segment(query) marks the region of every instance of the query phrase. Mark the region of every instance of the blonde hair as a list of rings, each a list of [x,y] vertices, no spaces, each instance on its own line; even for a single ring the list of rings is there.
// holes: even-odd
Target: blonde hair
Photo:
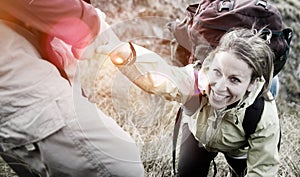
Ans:
[[[264,98],[268,98],[267,93],[269,90],[272,81],[274,68],[273,65],[274,54],[268,45],[268,40],[262,38],[262,29],[258,31],[254,29],[236,28],[224,34],[220,40],[219,45],[208,55],[207,60],[213,60],[214,55],[220,51],[232,52],[240,59],[246,62],[252,70],[251,82],[254,82],[255,79],[262,77],[265,79],[265,83],[260,95],[264,97]]]

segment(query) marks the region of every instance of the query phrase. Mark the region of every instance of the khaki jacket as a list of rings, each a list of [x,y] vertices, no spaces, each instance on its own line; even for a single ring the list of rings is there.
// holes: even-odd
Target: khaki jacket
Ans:
[[[270,176],[274,177],[277,173],[279,165],[279,156],[277,146],[279,141],[280,133],[279,121],[275,101],[265,101],[265,104],[261,119],[259,122],[255,131],[248,140],[249,148],[240,148],[247,142],[242,124],[246,108],[253,103],[264,83],[263,78],[256,86],[256,90],[252,92],[241,100],[238,105],[228,110],[216,111],[212,109],[206,96],[200,97],[196,94],[197,90],[195,86],[195,72],[192,65],[188,65],[184,67],[177,67],[168,65],[163,59],[156,54],[146,49],[139,46],[135,46],[137,55],[137,59],[135,63],[127,66],[124,66],[119,70],[138,86],[147,92],[163,96],[166,100],[181,102],[184,110],[184,121],[188,122],[189,128],[196,138],[210,151],[224,152],[233,157],[240,158],[246,155],[247,159],[247,177],[261,176],[266,177]],[[205,90],[205,80],[202,74],[202,69],[198,74],[198,87],[201,91]]]
[[[0,84],[0,152],[9,150],[13,148],[33,143],[42,139],[52,134],[65,126],[65,118],[73,112],[68,112],[73,107],[65,107],[74,104],[64,100],[72,96],[73,89],[69,82],[61,78],[61,74],[53,64],[45,60],[40,49],[44,47],[39,44],[40,34],[44,33],[54,37],[53,41],[48,41],[59,58],[57,58],[63,67],[68,68],[73,64],[76,66],[75,55],[96,37],[100,29],[100,18],[96,10],[91,6],[79,0],[68,3],[60,0],[44,1],[14,0],[16,1],[0,1],[0,46]],[[74,20],[84,26],[83,27],[73,24]],[[49,11],[43,11],[50,6]],[[74,74],[72,66],[70,73]],[[72,49],[64,46],[71,46]]]

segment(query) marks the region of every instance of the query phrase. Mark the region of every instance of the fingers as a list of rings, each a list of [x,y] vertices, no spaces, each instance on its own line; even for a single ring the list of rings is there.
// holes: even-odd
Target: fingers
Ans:
[[[109,55],[112,62],[112,63],[118,67],[127,65],[131,64],[135,61],[136,57],[136,53],[134,48],[132,44],[130,42],[128,43],[123,43],[115,48]]]

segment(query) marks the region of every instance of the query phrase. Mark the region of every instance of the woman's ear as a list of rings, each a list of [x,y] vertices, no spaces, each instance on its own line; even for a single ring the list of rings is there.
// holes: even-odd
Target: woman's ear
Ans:
[[[256,86],[259,79],[260,78],[257,78],[251,82],[250,83],[247,89],[248,92],[250,92],[254,90]]]

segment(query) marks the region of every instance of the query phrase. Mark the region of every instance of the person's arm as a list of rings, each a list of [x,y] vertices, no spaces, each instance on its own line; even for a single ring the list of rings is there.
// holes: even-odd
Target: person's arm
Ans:
[[[184,103],[191,97],[195,90],[194,86],[195,82],[194,75],[194,70],[192,64],[185,67],[180,67],[172,66],[168,64],[157,54],[143,47],[133,44],[134,49],[136,53],[136,60],[132,61],[131,63],[127,63],[128,56],[132,57],[127,43],[122,43],[120,47],[114,50],[110,54],[111,60],[119,69],[124,75],[136,85],[145,91],[149,93],[156,94],[162,96],[166,99],[172,101],[176,101],[180,103]]]
[[[271,102],[265,102],[265,109],[266,109],[262,116],[263,116],[261,121],[258,125],[256,132],[250,136],[249,142],[250,148],[248,153],[247,162],[247,177],[257,177],[255,176],[272,177],[276,176],[279,168],[279,154],[278,145],[280,136],[280,132],[279,121],[277,115],[277,111],[275,106],[270,106]]]
[[[96,11],[94,7],[87,3],[80,0],[9,0],[5,1],[1,1],[0,4],[5,10],[8,13],[12,16],[21,21],[25,24],[44,33],[57,38],[72,46],[72,52],[76,58],[80,57],[82,49],[92,42],[99,32],[100,28],[100,24],[98,16]]]

